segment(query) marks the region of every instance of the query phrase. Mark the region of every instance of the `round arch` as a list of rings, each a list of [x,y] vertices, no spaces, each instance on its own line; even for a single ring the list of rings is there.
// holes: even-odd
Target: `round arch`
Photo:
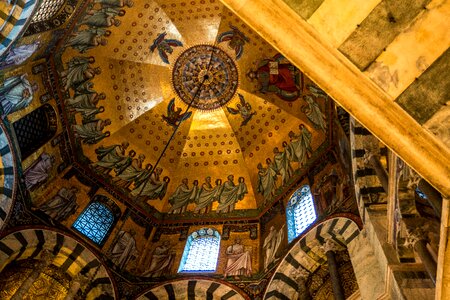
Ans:
[[[17,39],[21,37],[31,20],[37,8],[40,1],[38,0],[26,0],[22,1],[12,0],[11,4],[7,4],[5,11],[6,16],[5,21],[0,27],[0,33],[2,37],[0,40],[0,56],[6,53],[11,46]]]
[[[263,299],[295,299],[299,296],[297,291],[298,285],[292,278],[292,275],[303,269],[310,273],[314,272],[319,266],[326,262],[326,257],[324,251],[320,249],[326,240],[331,240],[337,244],[345,248],[352,240],[358,236],[360,229],[355,221],[346,217],[335,217],[326,220],[314,226],[292,245],[290,251],[286,254],[276,270],[269,283]]]
[[[17,170],[16,159],[13,145],[9,135],[3,123],[0,122],[0,156],[1,160],[0,171],[0,186],[3,188],[0,192],[0,232],[4,226],[7,222],[13,207],[16,192],[17,180]]]
[[[153,300],[157,299],[161,300],[170,299],[210,299],[249,300],[251,299],[244,293],[236,288],[231,286],[227,283],[216,280],[210,280],[202,278],[196,278],[194,277],[189,279],[183,279],[167,282],[147,290],[137,297],[138,300],[146,300],[148,299]]]
[[[52,264],[58,267],[73,278],[79,273],[89,276],[93,276],[90,280],[91,284],[91,288],[86,294],[87,299],[93,299],[105,292],[117,300],[116,289],[108,271],[99,259],[85,246],[73,238],[65,234],[55,231],[42,228],[30,228],[12,232],[0,239],[0,273],[10,262],[28,259],[40,259],[43,251],[46,250],[52,253],[54,257]]]

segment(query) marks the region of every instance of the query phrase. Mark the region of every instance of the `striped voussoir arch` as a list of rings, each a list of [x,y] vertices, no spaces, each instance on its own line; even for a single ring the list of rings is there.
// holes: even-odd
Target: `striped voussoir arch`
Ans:
[[[331,239],[338,245],[344,248],[355,238],[357,237],[360,231],[358,226],[353,220],[343,217],[335,217],[318,224],[302,236],[302,238],[295,243],[279,265],[276,271],[272,277],[265,294],[264,299],[279,299],[286,300],[297,299],[298,295],[298,284],[293,278],[293,274],[302,269],[312,273],[323,264],[326,262],[326,256],[321,247],[326,241]]]
[[[196,299],[207,300],[227,300],[250,299],[246,296],[243,296],[239,291],[229,286],[219,282],[201,279],[195,279],[187,280],[178,280],[155,287],[145,292],[139,297],[136,299],[143,300],[149,299],[152,300],[186,300],[184,299],[192,300]]]
[[[44,249],[50,251],[54,256],[52,264],[58,267],[63,271],[73,277],[79,273],[87,275],[90,279],[91,287],[87,294],[87,299],[93,299],[104,292],[116,298],[114,287],[109,275],[104,266],[91,251],[72,238],[61,233],[45,229],[40,229],[36,228],[17,231],[9,234],[0,240],[0,272],[10,263],[14,261],[26,259],[39,259]],[[94,278],[89,277],[95,274]]]
[[[39,2],[38,0],[12,0],[10,5],[7,1],[3,1],[0,6],[0,56],[4,54],[17,38],[19,38],[26,28],[29,22],[30,22]]]
[[[0,157],[1,155],[0,164],[0,229],[2,229],[6,222],[6,221],[9,216],[13,206],[13,201],[16,189],[16,183],[17,173],[16,162],[11,141],[5,129],[3,124],[0,123]]]
[[[375,170],[364,161],[364,157],[366,153],[366,149],[372,149],[375,147],[380,147],[381,143],[364,127],[352,118],[350,118],[350,133],[352,168],[352,174],[355,185],[355,194],[360,212],[363,215],[361,208],[364,207],[364,199],[371,195],[385,192],[376,174]],[[381,156],[386,156],[386,147],[381,147],[380,152]]]

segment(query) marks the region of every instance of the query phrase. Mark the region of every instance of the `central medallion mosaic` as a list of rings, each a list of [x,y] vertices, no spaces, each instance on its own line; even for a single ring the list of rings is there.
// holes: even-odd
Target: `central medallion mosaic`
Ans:
[[[238,70],[232,58],[225,52],[216,46],[208,45],[198,45],[189,48],[180,55],[174,65],[172,73],[172,80],[174,89],[183,102],[195,108],[202,110],[212,110],[222,107],[232,99],[236,92],[238,87]]]

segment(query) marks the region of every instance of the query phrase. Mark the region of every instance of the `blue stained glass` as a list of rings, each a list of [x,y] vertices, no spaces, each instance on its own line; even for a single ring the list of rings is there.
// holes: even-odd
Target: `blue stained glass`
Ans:
[[[420,197],[423,199],[427,199],[427,197],[425,193],[424,193],[417,187],[415,191],[416,191],[416,192],[419,196]]]
[[[106,235],[109,231],[114,221],[114,216],[110,209],[104,205],[98,202],[94,202],[89,205],[77,219],[73,225],[74,228],[97,244],[101,244]]]
[[[216,230],[209,228],[205,228],[192,233],[188,238],[180,264],[178,272],[214,272],[216,268],[220,245],[220,235]]]
[[[288,232],[288,241],[289,243],[302,233],[305,229],[315,221],[317,217],[315,211],[313,199],[310,189],[308,185],[304,185],[304,186],[295,191],[291,197],[287,205],[286,209],[286,213]]]

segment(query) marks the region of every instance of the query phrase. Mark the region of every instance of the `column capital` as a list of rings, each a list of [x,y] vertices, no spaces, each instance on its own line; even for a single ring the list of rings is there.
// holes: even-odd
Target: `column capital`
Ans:
[[[38,265],[39,268],[45,268],[50,265],[52,264],[54,257],[53,253],[46,249],[45,249],[41,251],[40,259]]]
[[[290,272],[290,277],[296,281],[296,282],[305,281],[307,280],[310,274],[310,272],[305,269],[301,267],[298,269],[292,269]]]
[[[407,230],[406,235],[404,246],[411,248],[413,248],[416,243],[421,240],[427,240],[427,236],[425,231],[420,227],[415,228],[410,230]]]
[[[364,148],[365,151],[363,159],[365,164],[371,164],[370,160],[371,160],[372,157],[380,157],[379,148]]]
[[[327,239],[323,245],[320,247],[326,254],[329,251],[334,251],[334,252],[339,250],[339,246],[331,239]]]
[[[80,273],[79,273],[75,275],[72,279],[73,282],[77,282],[82,286],[86,285],[89,281],[89,278],[87,276]]]

